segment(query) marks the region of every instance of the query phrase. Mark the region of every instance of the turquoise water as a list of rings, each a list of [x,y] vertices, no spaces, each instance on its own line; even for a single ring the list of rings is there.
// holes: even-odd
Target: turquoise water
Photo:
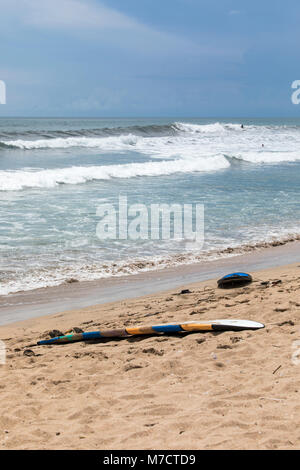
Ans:
[[[299,184],[300,156],[300,120],[175,119],[0,119],[0,294],[60,284],[71,278],[85,280],[128,274],[161,267],[231,255],[253,247],[258,244],[297,238],[300,234]],[[120,195],[127,196],[129,204],[203,204],[205,208],[205,246],[187,246],[184,240],[99,240],[96,235],[98,206],[104,203],[111,203],[117,206]]]

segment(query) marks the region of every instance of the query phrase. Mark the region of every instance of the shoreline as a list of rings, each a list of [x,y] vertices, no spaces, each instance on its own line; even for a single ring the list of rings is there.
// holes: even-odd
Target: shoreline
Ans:
[[[186,282],[183,286],[191,292],[183,295],[180,289],[174,288],[149,295],[34,318],[0,327],[0,338],[6,345],[6,365],[0,365],[0,379],[2,400],[5,404],[0,420],[0,449],[121,449],[173,449],[182,450],[205,449],[295,449],[300,447],[300,440],[297,425],[300,407],[299,402],[300,383],[298,379],[299,357],[300,265],[296,263],[252,272],[253,283],[245,287],[227,290],[217,289],[216,278],[191,284]],[[266,328],[257,331],[213,332],[125,338],[37,347],[36,342],[49,337],[49,331],[56,329],[66,333],[78,328],[89,331],[130,326],[212,320],[221,318],[254,320],[264,323]]]
[[[114,277],[92,281],[81,281],[62,285],[15,293],[0,297],[0,326],[24,320],[53,314],[62,311],[99,305],[116,301],[132,299],[164,291],[193,283],[221,277],[225,274],[236,271],[255,271],[300,262],[300,241],[292,241],[279,246],[258,249],[247,253],[193,264],[181,265],[154,271],[149,271],[133,275]]]
[[[25,288],[24,284],[17,286],[19,281],[15,280],[15,285],[10,287],[10,290],[3,292],[3,285],[0,294],[0,299],[9,296],[16,295],[26,292],[34,292],[43,289],[58,287],[75,282],[88,282],[109,280],[114,278],[119,279],[123,277],[137,276],[151,272],[159,272],[173,268],[175,269],[191,265],[198,265],[215,261],[219,261],[228,258],[246,255],[270,248],[288,245],[294,242],[300,242],[300,234],[295,233],[292,235],[275,237],[270,240],[259,241],[252,243],[246,243],[235,247],[229,246],[218,249],[205,250],[200,253],[186,252],[171,254],[153,259],[151,257],[138,259],[134,257],[130,260],[125,260],[116,262],[110,261],[102,266],[105,270],[105,274],[100,270],[101,274],[95,277],[84,278],[79,275],[78,271],[74,273],[70,272],[68,277],[58,280],[53,283],[48,280],[48,285],[34,285],[29,282],[29,286]],[[86,268],[83,268],[84,273]]]

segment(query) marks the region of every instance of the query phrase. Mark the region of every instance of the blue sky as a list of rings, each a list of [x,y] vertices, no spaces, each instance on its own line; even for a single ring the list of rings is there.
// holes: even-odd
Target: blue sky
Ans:
[[[300,8],[299,0],[238,0],[11,0],[0,0],[0,79],[7,83],[7,105],[0,105],[0,116],[227,116],[300,116],[300,107],[291,103],[291,83],[300,77],[299,42]]]

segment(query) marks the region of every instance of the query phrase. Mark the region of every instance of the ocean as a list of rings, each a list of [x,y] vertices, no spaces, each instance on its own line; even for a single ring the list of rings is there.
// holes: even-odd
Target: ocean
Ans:
[[[229,256],[300,238],[300,119],[181,119],[177,118],[117,119],[58,119],[0,118],[0,295],[82,280],[92,280],[116,276],[133,275],[139,272],[195,262],[207,263],[212,259]],[[202,204],[205,210],[204,245],[190,245],[179,239],[99,239],[96,232],[99,219],[97,208],[103,204],[111,204],[117,208],[120,196],[127,196],[128,204],[145,204],[148,208],[152,204]]]

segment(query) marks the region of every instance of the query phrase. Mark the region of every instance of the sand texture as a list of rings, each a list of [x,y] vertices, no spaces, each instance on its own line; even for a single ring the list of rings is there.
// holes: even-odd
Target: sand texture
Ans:
[[[300,351],[298,359],[297,353],[300,348],[300,265],[292,265],[253,273],[254,281],[250,286],[231,290],[217,290],[216,280],[186,286],[192,293],[180,295],[181,288],[141,298],[56,314],[6,326],[0,327],[0,339],[5,342],[7,349],[6,365],[0,365],[0,395],[1,399],[0,438],[0,449],[300,449]],[[55,329],[65,333],[75,327],[87,331],[142,325],[152,325],[171,322],[214,320],[222,318],[241,318],[265,323],[266,329],[255,331],[206,333],[114,339],[96,342],[34,347],[35,342],[49,337],[49,331]]]

